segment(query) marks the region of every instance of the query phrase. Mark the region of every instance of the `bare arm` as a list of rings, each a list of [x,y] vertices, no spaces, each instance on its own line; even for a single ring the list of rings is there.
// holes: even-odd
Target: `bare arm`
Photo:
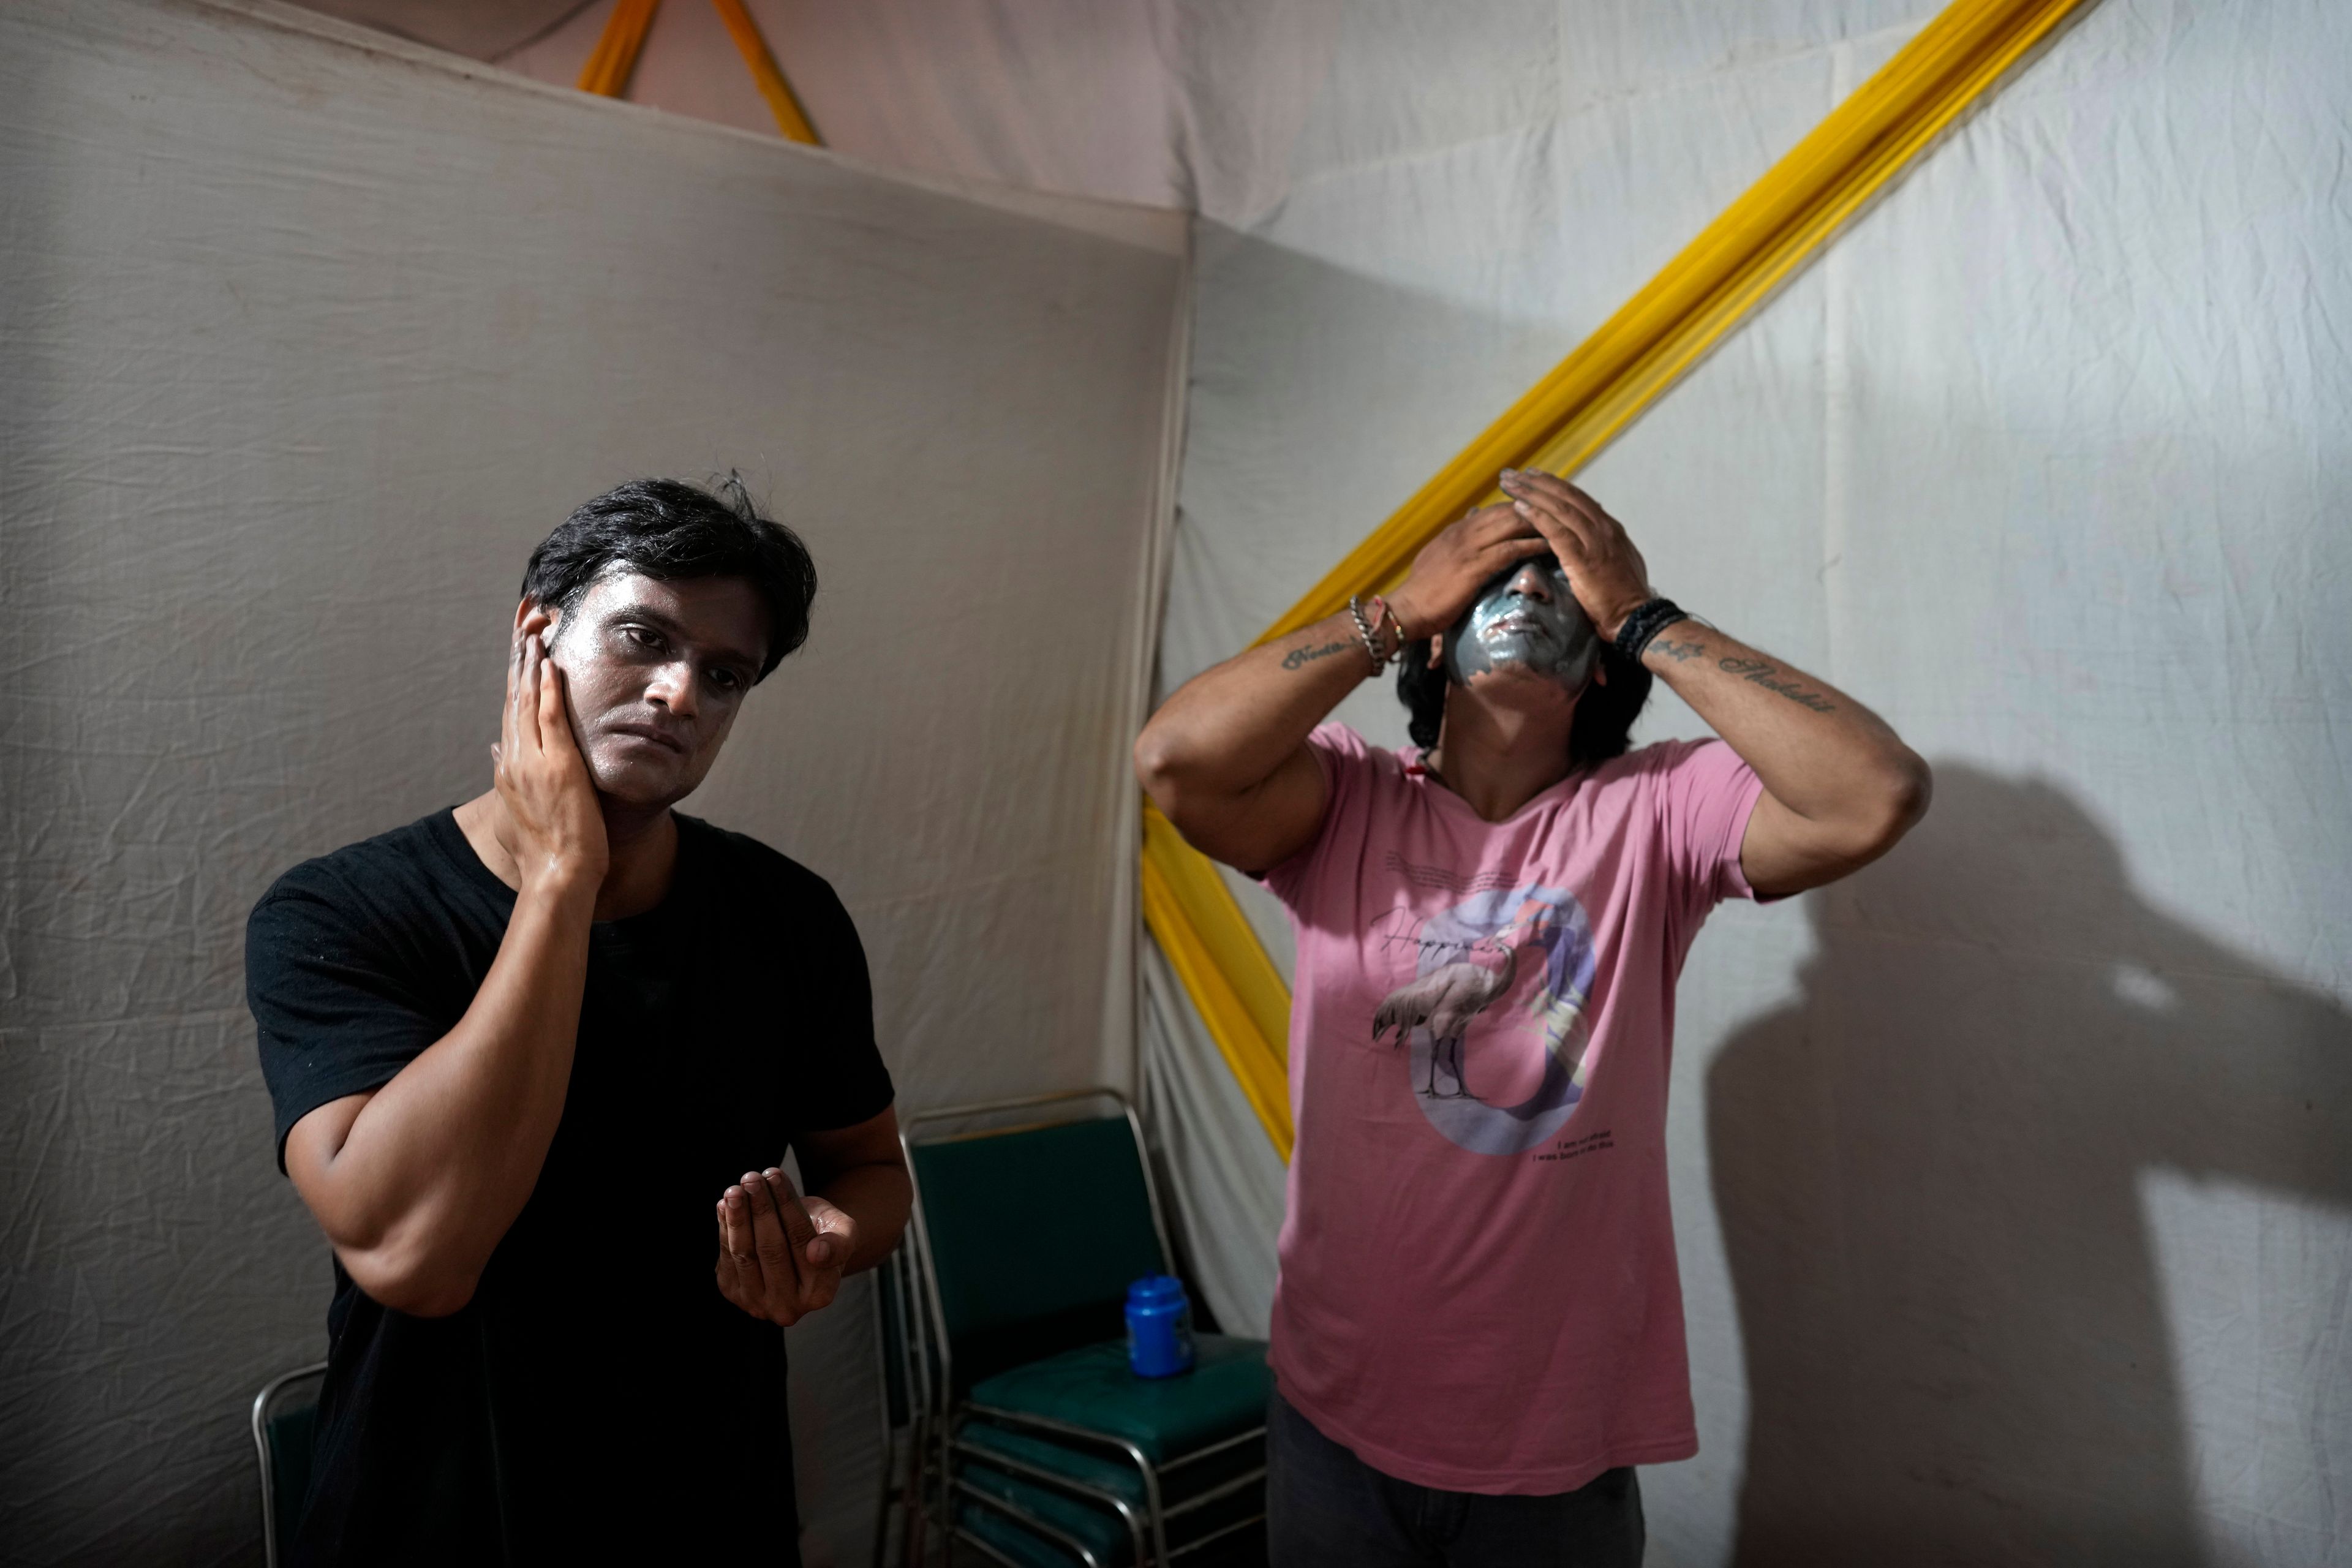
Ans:
[[[897,1245],[911,1211],[912,1191],[899,1143],[894,1108],[850,1128],[803,1134],[797,1142],[800,1167],[812,1194],[811,1213],[820,1235],[834,1235],[839,1243],[816,1259],[851,1274],[878,1265]],[[846,1226],[827,1223],[819,1205],[838,1214]]]
[[[1642,661],[1704,718],[1758,774],[1765,788],[1742,841],[1742,868],[1753,889],[1767,896],[1791,893],[1838,879],[1885,853],[1925,814],[1932,784],[1928,767],[1881,719],[1854,700],[1717,630],[1684,620],[1652,639]],[[1641,556],[1618,523],[1583,491],[1550,475],[1525,471],[1504,481],[1522,512],[1553,544],[1585,609],[1603,637],[1613,638],[1627,615],[1652,596]]]
[[[1148,721],[1133,750],[1137,775],[1146,793],[1189,841],[1208,855],[1253,875],[1276,866],[1313,839],[1328,805],[1325,782],[1306,744],[1308,734],[1373,668],[1352,618],[1344,613],[1217,665],[1182,686]],[[1389,600],[1406,641],[1446,627],[1488,579],[1506,566],[1551,548],[1543,539],[1529,536],[1508,506],[1475,510],[1441,533],[1416,559],[1412,576]]]
[[[1748,762],[1766,786],[1742,839],[1741,866],[1752,888],[1765,895],[1790,894],[1843,878],[1886,852],[1925,814],[1932,784],[1928,767],[1876,715],[1842,692],[1713,628],[1685,621],[1658,635],[1644,652],[1643,663],[1661,677]]]
[[[1191,843],[1211,857],[1254,874],[1277,865],[1314,837],[1326,806],[1326,782],[1305,743],[1309,731],[1370,672],[1370,661],[1349,616],[1342,615],[1318,623],[1287,638],[1254,648],[1207,670],[1179,689],[1149,721],[1134,749],[1135,768],[1143,789]]]
[[[561,674],[545,657],[541,616],[518,627],[498,757],[497,787],[513,826],[512,851],[523,882],[495,962],[459,1024],[377,1090],[332,1101],[302,1117],[287,1137],[287,1171],[353,1279],[378,1302],[420,1316],[448,1315],[470,1300],[482,1268],[532,1192],[562,1110],[575,1046],[594,901],[606,868],[606,840],[593,786],[568,727]]]

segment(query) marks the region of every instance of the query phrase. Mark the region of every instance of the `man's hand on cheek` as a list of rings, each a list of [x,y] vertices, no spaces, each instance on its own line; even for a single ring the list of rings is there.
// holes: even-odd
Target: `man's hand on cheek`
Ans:
[[[723,1194],[717,1208],[720,1248],[714,1273],[720,1293],[730,1302],[751,1315],[786,1326],[832,1303],[856,1244],[856,1224],[850,1215],[820,1197],[801,1198],[782,1171],[772,1168],[761,1173],[749,1173]]]

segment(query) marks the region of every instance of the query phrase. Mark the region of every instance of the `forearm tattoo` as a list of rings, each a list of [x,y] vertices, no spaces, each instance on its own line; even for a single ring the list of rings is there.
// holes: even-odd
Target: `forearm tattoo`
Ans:
[[[1283,668],[1287,670],[1297,670],[1308,663],[1348,651],[1359,645],[1339,639],[1318,647],[1300,647],[1292,649],[1282,660]]]
[[[1811,710],[1825,713],[1836,711],[1835,704],[1820,692],[1807,689],[1795,679],[1778,679],[1784,673],[1766,659],[1727,657],[1718,659],[1718,668],[1725,672],[1738,676]]]
[[[1725,657],[1717,660],[1719,670],[1737,676],[1819,713],[1835,712],[1835,704],[1820,692],[1810,690],[1795,680],[1780,679],[1783,672],[1765,659]],[[1680,664],[1706,654],[1706,645],[1695,638],[1675,641],[1661,634],[1648,647]]]

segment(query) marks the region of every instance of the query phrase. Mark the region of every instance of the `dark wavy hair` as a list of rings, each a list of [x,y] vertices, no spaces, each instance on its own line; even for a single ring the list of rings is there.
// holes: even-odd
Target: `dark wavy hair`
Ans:
[[[799,537],[786,526],[761,515],[738,475],[731,473],[710,491],[674,479],[650,478],[628,481],[582,504],[532,552],[522,584],[523,597],[569,615],[596,579],[616,565],[659,581],[737,576],[757,589],[768,611],[769,633],[761,679],[807,637],[816,584],[814,563]]]
[[[1603,643],[1600,654],[1601,667],[1606,670],[1607,682],[1591,681],[1578,702],[1568,743],[1571,768],[1585,767],[1622,755],[1627,751],[1631,731],[1650,696],[1654,679],[1645,666],[1622,658],[1612,647]],[[1411,740],[1426,750],[1438,744],[1449,682],[1444,668],[1430,668],[1431,639],[1405,645],[1396,679],[1397,693],[1408,710]]]

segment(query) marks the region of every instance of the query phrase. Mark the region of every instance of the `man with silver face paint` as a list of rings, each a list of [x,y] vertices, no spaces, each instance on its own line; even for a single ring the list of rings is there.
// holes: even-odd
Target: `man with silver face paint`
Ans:
[[[1565,572],[1556,560],[1539,557],[1507,569],[1489,583],[1443,639],[1442,665],[1448,679],[1462,686],[1505,665],[1518,664],[1551,679],[1570,693],[1580,693],[1599,658],[1600,645],[1591,623],[1576,602]]]
[[[1780,897],[1843,877],[1890,849],[1927,807],[1927,765],[1853,698],[1685,614],[1652,590],[1641,552],[1592,497],[1550,474],[1505,470],[1506,502],[1472,511],[1425,547],[1402,586],[1199,675],[1154,714],[1134,749],[1139,781],[1191,843],[1266,884],[1288,907],[1297,939],[1288,1059],[1296,1130],[1270,1353],[1278,1388],[1268,1415],[1270,1559],[1289,1565],[1636,1563],[1644,1539],[1634,1467],[1696,1451],[1663,1152],[1675,977],[1707,911],[1725,897]],[[1381,750],[1327,716],[1364,679],[1395,663],[1413,746]],[[1627,746],[1654,679],[1664,679],[1721,738]]]

